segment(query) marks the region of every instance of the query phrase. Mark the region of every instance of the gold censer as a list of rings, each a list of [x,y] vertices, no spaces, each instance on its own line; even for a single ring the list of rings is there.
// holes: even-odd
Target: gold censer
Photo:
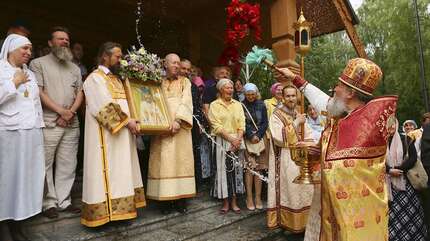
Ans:
[[[313,166],[319,164],[320,160],[319,156],[315,156],[309,155],[309,147],[315,144],[312,142],[303,142],[297,145],[290,146],[290,154],[292,159],[296,165],[300,167],[300,174],[293,181],[294,183],[299,184],[320,184],[320,179],[316,177],[313,172]]]

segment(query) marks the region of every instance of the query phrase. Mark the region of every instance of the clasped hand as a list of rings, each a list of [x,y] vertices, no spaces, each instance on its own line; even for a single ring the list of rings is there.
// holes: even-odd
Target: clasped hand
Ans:
[[[75,115],[76,114],[72,111],[68,109],[62,109],[59,113],[60,117],[57,119],[56,124],[59,126],[64,128],[70,125],[72,120]]]
[[[231,145],[230,147],[230,151],[236,151],[240,148],[242,141],[242,139],[237,137],[231,137],[229,141]]]

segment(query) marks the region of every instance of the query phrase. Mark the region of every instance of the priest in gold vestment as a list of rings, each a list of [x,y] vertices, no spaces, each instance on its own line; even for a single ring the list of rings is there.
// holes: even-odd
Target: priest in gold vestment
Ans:
[[[332,99],[320,90],[287,69],[280,69],[304,94],[309,101],[318,111],[327,110],[331,118],[322,136],[320,149],[316,147],[312,149],[313,154],[321,153],[321,223],[320,229],[311,229],[315,232],[307,234],[307,240],[336,241],[360,241],[367,240],[384,241],[388,240],[388,199],[385,178],[385,155],[387,147],[388,130],[386,124],[394,118],[397,100],[397,96],[388,96],[373,98],[372,94],[382,76],[382,70],[370,60],[357,58],[349,61],[345,69],[339,78],[339,82],[334,89],[334,95]]]
[[[269,127],[271,134],[272,144],[270,149],[267,215],[267,226],[270,228],[280,227],[294,233],[300,233],[304,231],[312,199],[313,189],[312,185],[298,184],[292,182],[299,174],[299,168],[291,158],[289,146],[297,144],[300,140],[299,137],[300,125],[305,124],[304,135],[306,141],[312,141],[312,131],[305,121],[304,115],[296,112],[298,91],[293,85],[287,85],[282,89],[283,97],[283,103],[274,109],[273,113],[269,121]]]
[[[84,84],[84,90],[86,97],[86,116],[84,158],[84,167],[81,222],[84,226],[93,227],[102,225],[110,221],[129,219],[137,217],[136,208],[145,207],[145,199],[136,146],[135,134],[137,130],[136,120],[131,119],[123,84],[114,73],[122,55],[120,44],[108,42],[101,46],[99,53],[99,67],[89,75]]]
[[[193,110],[191,92],[191,83],[187,78],[179,76],[179,68],[180,60],[178,55],[174,54],[168,54],[165,59],[166,77],[162,82],[162,90],[167,103],[167,107],[172,121],[170,133],[163,135],[154,136],[151,141],[150,152],[147,191],[147,198],[162,201],[176,201],[172,203],[168,202],[163,202],[161,206],[161,210],[163,214],[168,214],[173,208],[182,213],[187,212],[186,204],[184,199],[194,197],[196,193],[194,171],[194,162],[192,144],[191,130],[193,121],[192,112]]]

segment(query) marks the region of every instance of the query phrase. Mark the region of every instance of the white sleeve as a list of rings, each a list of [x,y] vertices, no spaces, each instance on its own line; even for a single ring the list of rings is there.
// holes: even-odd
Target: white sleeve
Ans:
[[[101,110],[110,103],[114,103],[110,93],[106,86],[105,80],[94,73],[89,75],[83,85],[83,88],[85,95],[87,105],[87,109],[95,118]]]
[[[13,82],[9,79],[4,78],[0,78],[0,105],[1,105],[5,102],[13,98],[17,95],[17,90]]]
[[[322,111],[326,111],[327,104],[330,98],[328,95],[315,86],[309,83],[304,87],[303,92],[305,96],[312,106],[316,109],[318,113],[321,113]]]
[[[273,141],[276,146],[284,146],[285,141],[286,141],[284,136],[283,133],[285,129],[283,124],[281,120],[275,115],[272,114],[269,121],[269,128],[271,132],[271,136]]]

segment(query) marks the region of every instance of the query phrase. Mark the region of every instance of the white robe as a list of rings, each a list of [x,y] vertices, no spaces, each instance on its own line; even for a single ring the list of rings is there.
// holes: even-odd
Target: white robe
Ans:
[[[274,112],[271,117],[269,123],[269,127],[271,131],[272,139],[272,144],[281,149],[278,161],[275,157],[274,149],[270,148],[269,169],[268,198],[268,203],[267,224],[269,228],[274,228],[279,226],[293,232],[299,233],[304,231],[311,202],[313,193],[313,185],[296,184],[292,181],[299,175],[300,167],[295,164],[290,155],[290,149],[285,147],[287,143],[285,131],[288,127]],[[305,123],[305,139],[312,139],[312,131],[309,126]],[[276,166],[277,161],[279,166]]]
[[[114,98],[107,85],[110,80],[99,69],[89,75],[84,84],[84,90],[86,97],[86,116],[85,135],[83,192],[82,197],[83,207],[81,223],[92,228],[114,220],[120,220],[133,218],[137,216],[136,208],[145,206],[145,202],[142,181],[137,153],[136,139],[125,126],[125,124],[120,124],[116,133],[111,132],[96,119],[100,112],[110,103],[115,103],[119,105],[122,111],[129,116],[129,110],[126,98]],[[120,88],[116,93],[123,91]]]
[[[12,80],[17,68],[13,67],[5,60],[1,60],[0,63],[0,194],[0,221],[11,219],[14,220],[24,220],[41,212],[42,206],[43,193],[45,173],[45,160],[43,146],[43,139],[42,128],[44,125],[42,117],[42,110],[39,95],[39,91],[35,77],[33,73],[24,66],[24,70],[28,73],[30,80],[16,88]]]

